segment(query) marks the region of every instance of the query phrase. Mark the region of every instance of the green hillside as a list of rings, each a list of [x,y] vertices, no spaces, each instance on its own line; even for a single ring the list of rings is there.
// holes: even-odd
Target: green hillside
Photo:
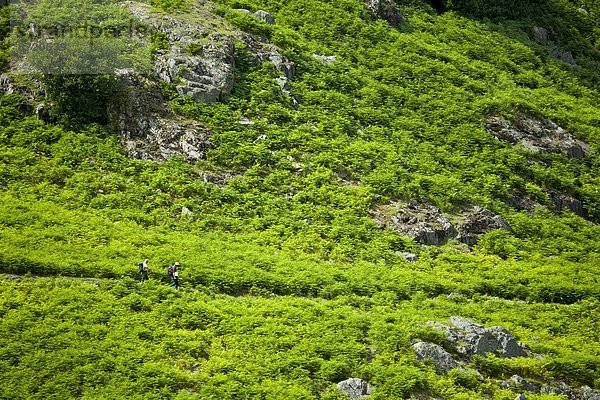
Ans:
[[[362,0],[219,0],[215,1],[149,0],[145,6],[109,0],[42,0],[19,8],[2,6],[0,101],[0,399],[347,399],[335,384],[355,376],[375,387],[370,399],[511,399],[524,392],[528,399],[600,399],[600,168],[600,3],[594,0],[451,0],[445,1],[397,0],[400,22],[374,15]],[[12,27],[19,18],[51,25],[78,22],[77,12],[87,12],[91,23],[127,25],[137,18],[199,28],[196,36],[178,54],[178,60],[216,59],[224,64],[223,81],[232,81],[231,89],[203,102],[195,91],[182,92],[196,76],[187,64],[170,80],[147,71],[146,60],[170,56],[176,35],[156,28],[149,35],[118,42],[99,38],[92,47],[100,53],[135,50],[117,61],[131,64],[139,76],[124,85],[120,74],[56,74],[56,65],[91,68],[84,56],[66,60],[45,51],[28,57],[42,72],[20,72]],[[487,327],[500,325],[526,345],[528,357],[503,357],[500,353],[468,356],[433,323],[447,324],[451,316],[467,317]],[[160,129],[144,124],[144,136],[114,128],[134,111],[161,127],[184,126],[211,133],[194,160],[161,142],[164,161],[143,146]],[[442,373],[433,362],[417,360],[414,342],[439,344],[462,366]],[[501,384],[514,375],[551,387],[569,387],[571,392],[535,390]],[[432,243],[410,230],[439,229],[439,223],[451,225],[445,237]],[[181,289],[168,286],[166,267],[181,262]],[[150,258],[150,281],[140,284],[137,263]],[[486,215],[496,223],[479,230],[475,216]],[[252,14],[263,9],[275,18],[273,24]]]

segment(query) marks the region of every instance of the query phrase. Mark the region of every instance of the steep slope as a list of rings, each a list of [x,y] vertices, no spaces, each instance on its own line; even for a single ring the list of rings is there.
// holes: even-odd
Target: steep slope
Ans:
[[[600,253],[600,192],[598,146],[600,139],[598,6],[594,2],[558,0],[479,2],[264,0],[199,2],[163,1],[115,3],[114,18],[137,17],[151,32],[134,38],[152,63],[136,63],[113,75],[17,74],[5,44],[2,59],[10,62],[0,82],[5,93],[0,100],[0,223],[1,321],[0,398],[196,398],[343,399],[335,384],[351,377],[366,379],[375,389],[370,398],[512,399],[524,391],[532,399],[594,399],[600,384],[598,257]],[[477,328],[490,349],[471,358],[438,327],[454,315],[505,327],[524,343],[526,357],[504,358],[492,342],[504,330]],[[182,264],[183,291],[167,287],[162,269],[178,259]],[[420,348],[455,359],[460,368],[446,371],[414,350]],[[138,285],[136,262],[150,257],[154,282]]]

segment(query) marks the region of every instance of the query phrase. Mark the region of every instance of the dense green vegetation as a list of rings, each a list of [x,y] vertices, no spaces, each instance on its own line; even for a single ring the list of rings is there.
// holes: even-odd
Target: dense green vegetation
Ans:
[[[103,126],[106,103],[117,99],[111,77],[46,77],[44,90],[51,105],[46,123],[33,117],[36,104],[16,92],[0,97],[0,273],[0,383],[0,398],[340,399],[334,383],[352,376],[365,377],[377,387],[374,399],[398,399],[423,390],[445,399],[514,399],[516,394],[500,388],[493,379],[480,380],[471,368],[438,377],[431,366],[417,363],[409,343],[416,338],[446,345],[442,336],[424,323],[457,315],[507,327],[544,359],[481,358],[473,366],[490,378],[506,378],[515,373],[542,381],[559,380],[600,389],[600,288],[598,274],[600,251],[600,158],[595,150],[600,140],[598,4],[588,0],[484,1],[447,1],[448,12],[438,15],[425,1],[398,1],[408,23],[397,30],[371,17],[359,0],[219,0],[215,11],[234,27],[266,36],[298,65],[288,96],[277,85],[272,65],[255,66],[239,42],[235,92],[221,103],[205,104],[172,95],[170,103],[175,112],[202,122],[212,130],[214,147],[195,165],[176,158],[160,163],[128,159],[115,135]],[[454,240],[441,247],[422,247],[373,221],[373,206],[413,198],[428,200],[450,214],[467,204],[478,204],[502,215],[515,231],[488,233],[472,250]],[[498,141],[483,129],[489,115],[511,116],[521,111],[550,118],[593,148],[585,159],[529,152]],[[591,221],[541,208],[531,214],[508,205],[513,196],[527,196],[548,207],[548,190],[557,190],[583,200]],[[552,30],[554,45],[572,51],[579,66],[573,67],[551,57],[549,49],[528,39],[534,25]],[[163,285],[164,268],[177,259],[182,263],[182,292]],[[278,22],[271,27],[233,9],[270,11]],[[151,258],[152,281],[139,286],[136,262]],[[153,7],[171,12],[187,8],[185,1],[151,0]],[[399,250],[418,253],[417,263],[406,263]],[[336,61],[326,66],[311,55],[336,56]],[[127,18],[116,5],[107,9],[120,22]],[[466,295],[458,301],[446,299],[452,291]],[[240,118],[251,118],[253,125],[239,125]],[[6,42],[0,60],[7,67]],[[534,394],[533,399],[561,398]],[[193,212],[182,216],[182,206]]]

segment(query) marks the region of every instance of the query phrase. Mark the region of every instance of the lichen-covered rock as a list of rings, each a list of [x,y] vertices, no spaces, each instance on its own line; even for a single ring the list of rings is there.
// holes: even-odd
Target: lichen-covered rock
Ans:
[[[338,388],[347,396],[352,399],[368,399],[369,397],[374,391],[373,387],[366,381],[362,379],[358,378],[350,378],[337,384]]]
[[[424,342],[416,342],[413,346],[418,361],[424,361],[429,360],[433,362],[437,371],[441,373],[446,372],[458,367],[459,365],[448,352],[438,345]]]
[[[149,160],[162,161],[174,155],[181,155],[189,161],[195,161],[204,157],[206,150],[212,147],[210,140],[211,133],[199,123],[177,116],[164,107],[165,101],[160,94],[154,83],[139,75],[134,70],[117,70],[117,75],[124,86],[124,95],[121,102],[111,105],[109,112],[110,127],[118,133],[130,157]]]
[[[512,124],[501,117],[491,117],[486,125],[486,130],[494,135],[499,139],[506,141],[512,144],[519,144],[528,150],[533,152],[554,153],[561,153],[570,158],[583,158],[590,150],[589,146],[584,142],[575,138],[569,133],[550,120],[542,118],[538,118],[524,114],[520,114]]]
[[[508,389],[515,390],[513,391],[521,390],[536,394],[541,392],[542,388],[542,385],[538,383],[528,381],[518,375],[513,375],[511,378],[501,383],[501,387]]]
[[[500,216],[495,214],[491,211],[478,206],[476,206],[464,216],[461,221],[457,226],[457,239],[470,246],[476,244],[480,237],[484,234],[496,229],[500,229],[508,231],[512,231],[512,230],[506,221]]]
[[[274,25],[275,23],[275,19],[273,15],[263,10],[259,10],[254,13],[254,16],[258,21],[263,22],[269,25]]]
[[[394,27],[396,27],[405,22],[402,14],[398,8],[394,0],[366,0],[366,6],[375,19],[376,18],[384,20],[388,22]]]
[[[375,218],[379,224],[393,229],[413,239],[422,244],[431,245],[441,245],[456,234],[454,227],[438,208],[429,204],[413,201],[405,205],[394,203],[388,206],[380,207],[376,212]]]
[[[522,348],[514,337],[504,328],[499,326],[495,327],[487,328],[471,320],[460,317],[451,317],[450,320],[452,327],[445,326],[439,327],[449,341],[456,346],[457,351],[470,359],[475,355],[485,355],[489,353],[497,354],[497,356],[509,358],[527,356],[527,352]]]
[[[181,96],[188,96],[197,100],[208,102],[218,101],[231,92],[233,85],[235,62],[233,42],[230,37],[196,23],[185,22],[172,16],[168,15],[153,13],[150,7],[136,3],[129,3],[129,8],[134,16],[165,36],[169,44],[168,49],[161,49],[156,52],[154,66],[154,74],[164,82],[177,84],[176,89]]]

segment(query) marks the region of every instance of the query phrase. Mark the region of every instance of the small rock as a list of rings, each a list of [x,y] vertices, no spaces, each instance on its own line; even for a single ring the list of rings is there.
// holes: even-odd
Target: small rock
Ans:
[[[352,399],[363,399],[367,398],[374,392],[374,388],[366,381],[362,379],[358,378],[350,378],[337,384],[338,388],[347,396]]]
[[[254,13],[255,17],[258,21],[263,22],[269,25],[274,25],[275,23],[275,19],[273,15],[263,10],[259,10]]]
[[[366,5],[368,9],[374,18],[382,19],[390,23],[393,27],[397,27],[401,24],[405,22],[404,18],[402,14],[398,8],[394,0],[366,0]]]
[[[520,394],[514,399],[517,400],[527,400],[527,396],[524,395],[524,394]]]
[[[532,393],[537,394],[542,391],[542,385],[536,383],[530,382],[518,375],[513,375],[510,379],[505,381],[501,383],[501,387],[508,389],[517,390],[523,390]]]
[[[534,41],[541,45],[545,45],[548,44],[549,36],[548,32],[546,29],[536,26],[533,29],[533,37]]]
[[[462,294],[456,292],[452,292],[447,296],[447,300],[458,302],[461,302],[466,300],[466,297]]]
[[[335,56],[325,56],[316,54],[312,54],[312,58],[313,58],[318,61],[319,61],[324,65],[328,66],[332,64],[337,61],[337,57]]]
[[[240,125],[245,126],[250,126],[255,124],[255,122],[246,118],[243,118],[238,121],[239,126]]]
[[[405,252],[397,252],[396,254],[401,257],[402,257],[408,262],[415,262],[418,260],[418,256],[416,254]]]
[[[413,345],[418,361],[422,361],[429,360],[433,361],[437,371],[441,373],[446,372],[458,367],[458,364],[449,353],[440,346],[435,344],[423,342],[418,342]]]
[[[192,211],[187,208],[188,207],[184,207],[186,206],[182,207],[181,216],[184,217],[189,217],[193,216],[193,215]]]

